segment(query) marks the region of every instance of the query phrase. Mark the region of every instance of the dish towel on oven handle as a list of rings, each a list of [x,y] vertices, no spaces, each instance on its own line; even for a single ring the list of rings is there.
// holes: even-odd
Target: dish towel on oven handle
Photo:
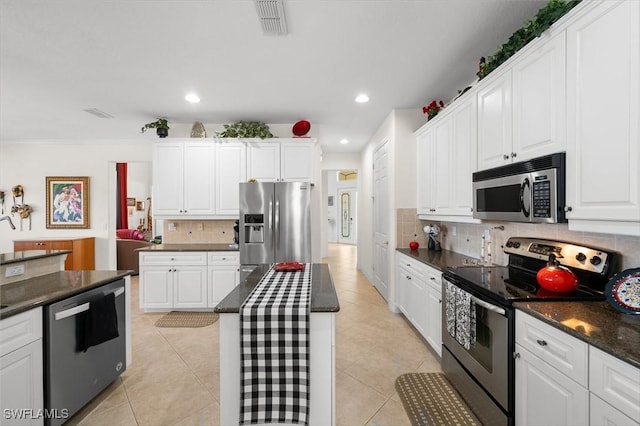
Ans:
[[[452,337],[468,351],[476,341],[476,312],[475,305],[471,298],[471,294],[449,282],[448,281],[445,289],[446,307],[445,317],[447,330]]]
[[[275,422],[308,425],[310,400],[309,391],[309,376],[310,372],[309,355],[310,342],[309,325],[311,282],[311,264],[306,264],[303,270],[295,272],[277,272],[271,269],[262,279],[240,308],[241,368],[240,424],[253,424]]]

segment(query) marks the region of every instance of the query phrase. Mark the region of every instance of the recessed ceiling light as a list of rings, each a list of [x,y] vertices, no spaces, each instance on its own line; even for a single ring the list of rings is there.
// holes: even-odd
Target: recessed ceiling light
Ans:
[[[200,102],[200,98],[195,94],[193,93],[191,93],[187,95],[186,94],[185,98],[188,102],[193,103],[198,103]]]
[[[340,140],[340,144],[347,144],[350,142],[346,139],[344,138]]]
[[[359,94],[355,99],[356,102],[361,103],[365,103],[369,101],[370,99],[368,95],[364,94]]]

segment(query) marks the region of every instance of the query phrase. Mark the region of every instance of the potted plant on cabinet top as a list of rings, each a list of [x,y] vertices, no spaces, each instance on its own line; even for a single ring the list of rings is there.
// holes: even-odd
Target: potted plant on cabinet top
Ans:
[[[154,122],[148,123],[144,125],[141,129],[141,133],[144,133],[147,129],[152,128],[156,128],[156,133],[160,138],[164,138],[168,136],[168,132],[169,128],[168,120],[164,118],[159,118]]]
[[[273,138],[274,136],[270,131],[269,126],[262,122],[248,122],[238,121],[230,125],[225,123],[224,130],[217,132],[216,136],[223,138],[259,138],[263,139],[268,138]]]

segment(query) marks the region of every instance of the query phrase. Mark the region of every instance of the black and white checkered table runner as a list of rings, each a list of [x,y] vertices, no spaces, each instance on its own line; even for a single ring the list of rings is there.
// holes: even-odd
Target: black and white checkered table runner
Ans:
[[[306,264],[304,270],[296,272],[277,272],[271,269],[263,278],[240,308],[241,367],[240,424],[252,424],[274,422],[307,425],[309,421],[309,376],[310,372],[309,357],[310,340],[309,323],[311,284],[311,264]]]

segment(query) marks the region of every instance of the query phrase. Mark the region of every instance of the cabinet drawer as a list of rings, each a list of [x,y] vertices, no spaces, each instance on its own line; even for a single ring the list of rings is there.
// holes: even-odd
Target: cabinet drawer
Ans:
[[[633,425],[638,426],[640,424],[624,414],[591,392],[590,395],[590,425],[622,425],[629,426]]]
[[[30,343],[38,339],[42,338],[42,308],[36,308],[7,318],[0,321],[0,357]]]
[[[404,270],[405,272],[418,278],[421,280],[426,280],[428,275],[428,267],[421,262],[417,260],[413,259],[408,256],[399,253],[397,256],[397,260],[398,264],[400,270]]]
[[[588,360],[588,345],[581,341],[521,311],[516,311],[516,342],[564,374],[587,388]]]
[[[239,265],[239,252],[208,252],[208,265],[216,265],[218,264],[223,265]]]
[[[148,266],[149,265],[199,265],[203,266],[207,265],[207,259],[206,252],[162,252],[154,253],[142,251],[139,253],[140,265]]]
[[[589,367],[590,391],[597,395],[601,398],[621,411],[626,415],[634,419],[640,419],[640,378],[640,369],[634,367],[592,346],[591,345],[589,354],[590,358]]]

